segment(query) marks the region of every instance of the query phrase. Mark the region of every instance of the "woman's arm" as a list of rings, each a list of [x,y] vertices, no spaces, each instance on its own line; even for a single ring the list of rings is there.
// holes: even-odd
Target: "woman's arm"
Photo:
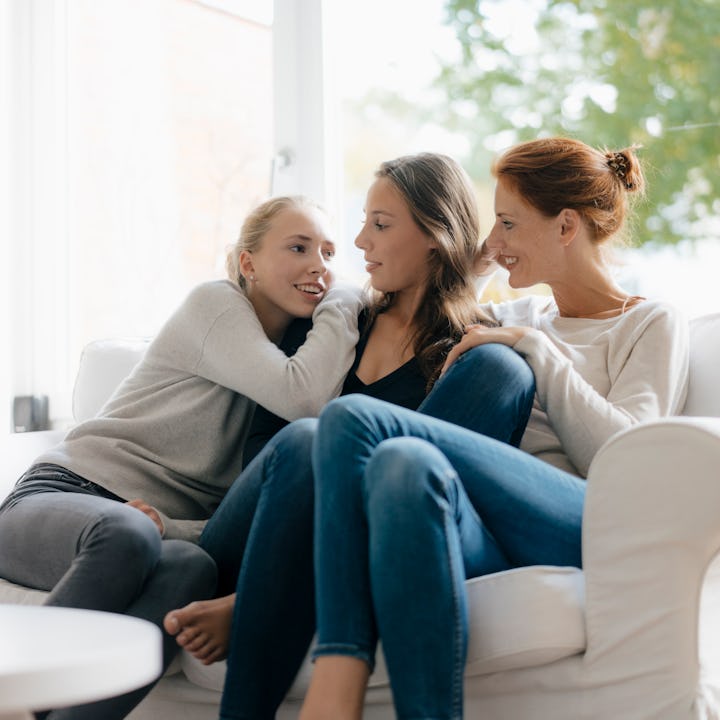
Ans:
[[[542,331],[533,330],[526,331],[514,346],[515,350],[524,356],[535,374],[538,399],[562,445],[563,450],[584,477],[595,454],[612,435],[639,423],[680,412],[687,390],[689,349],[687,321],[665,307],[659,306],[628,342],[628,347],[619,349],[616,356],[608,358],[607,371],[610,377],[610,387],[606,396],[597,391],[549,339]]]
[[[478,344],[496,342],[509,345],[525,358],[535,374],[538,399],[569,458],[584,477],[595,453],[615,433],[638,423],[677,413],[681,410],[687,389],[689,340],[686,320],[665,306],[657,305],[616,356],[608,358],[607,371],[610,376],[610,389],[605,397],[573,365],[572,360],[562,353],[542,331],[526,327],[509,327],[489,328],[474,325],[449,355],[446,367],[461,353]]]
[[[351,366],[358,337],[357,318],[363,301],[359,289],[343,286],[336,286],[330,289],[313,313],[313,324],[304,343],[290,358],[267,337],[247,298],[239,293],[237,300],[214,320],[202,341],[199,360],[195,369],[197,374],[246,396],[287,420],[316,415],[325,404],[339,393],[345,376]]]

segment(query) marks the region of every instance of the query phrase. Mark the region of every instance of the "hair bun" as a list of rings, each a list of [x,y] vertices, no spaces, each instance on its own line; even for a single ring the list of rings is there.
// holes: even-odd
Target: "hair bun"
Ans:
[[[618,178],[626,189],[631,191],[637,189],[636,184],[633,179],[634,174],[633,169],[634,164],[631,150],[623,150],[621,151],[608,151],[606,154],[606,161],[609,168]]]

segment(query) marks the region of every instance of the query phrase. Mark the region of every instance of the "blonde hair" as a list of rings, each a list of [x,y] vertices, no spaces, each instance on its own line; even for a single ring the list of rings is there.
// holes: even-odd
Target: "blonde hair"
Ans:
[[[602,242],[619,232],[624,225],[628,211],[628,193],[643,195],[645,182],[640,164],[635,155],[635,146],[616,151],[595,149],[578,140],[559,137],[553,137],[522,143],[510,148],[493,163],[492,171],[494,176],[507,182],[530,204],[546,216],[553,217],[565,208],[577,210],[596,242]]]
[[[226,269],[229,280],[245,288],[245,279],[240,271],[239,256],[242,251],[254,252],[260,249],[264,237],[271,228],[273,220],[281,213],[289,209],[296,209],[300,210],[312,208],[325,212],[322,206],[304,196],[298,195],[296,196],[280,196],[272,198],[255,207],[246,217],[241,228],[238,239],[228,250],[226,258]]]
[[[472,182],[464,169],[450,157],[434,153],[421,153],[402,157],[381,164],[375,177],[388,179],[405,200],[415,222],[421,230],[431,238],[435,247],[429,258],[428,281],[414,318],[416,330],[412,339],[414,352],[423,373],[428,379],[429,387],[436,380],[449,350],[463,336],[466,325],[485,319],[478,305],[475,283],[474,263],[479,249],[480,223],[476,195]],[[378,294],[371,315],[375,315],[393,305],[394,293]]]

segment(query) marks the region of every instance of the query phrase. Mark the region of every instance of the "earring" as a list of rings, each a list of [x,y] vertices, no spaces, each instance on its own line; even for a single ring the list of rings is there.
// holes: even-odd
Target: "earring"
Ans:
[[[255,276],[251,274],[250,276],[249,274],[249,280],[252,282],[256,281],[255,280]]]

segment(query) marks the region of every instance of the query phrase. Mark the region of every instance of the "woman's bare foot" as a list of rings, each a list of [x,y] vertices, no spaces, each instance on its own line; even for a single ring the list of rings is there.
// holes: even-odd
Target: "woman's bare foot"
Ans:
[[[164,619],[165,630],[170,634],[176,636],[176,641],[180,646],[202,662],[207,665],[225,658],[227,654],[235,598],[234,594],[211,600],[193,602],[182,608],[169,612]]]

